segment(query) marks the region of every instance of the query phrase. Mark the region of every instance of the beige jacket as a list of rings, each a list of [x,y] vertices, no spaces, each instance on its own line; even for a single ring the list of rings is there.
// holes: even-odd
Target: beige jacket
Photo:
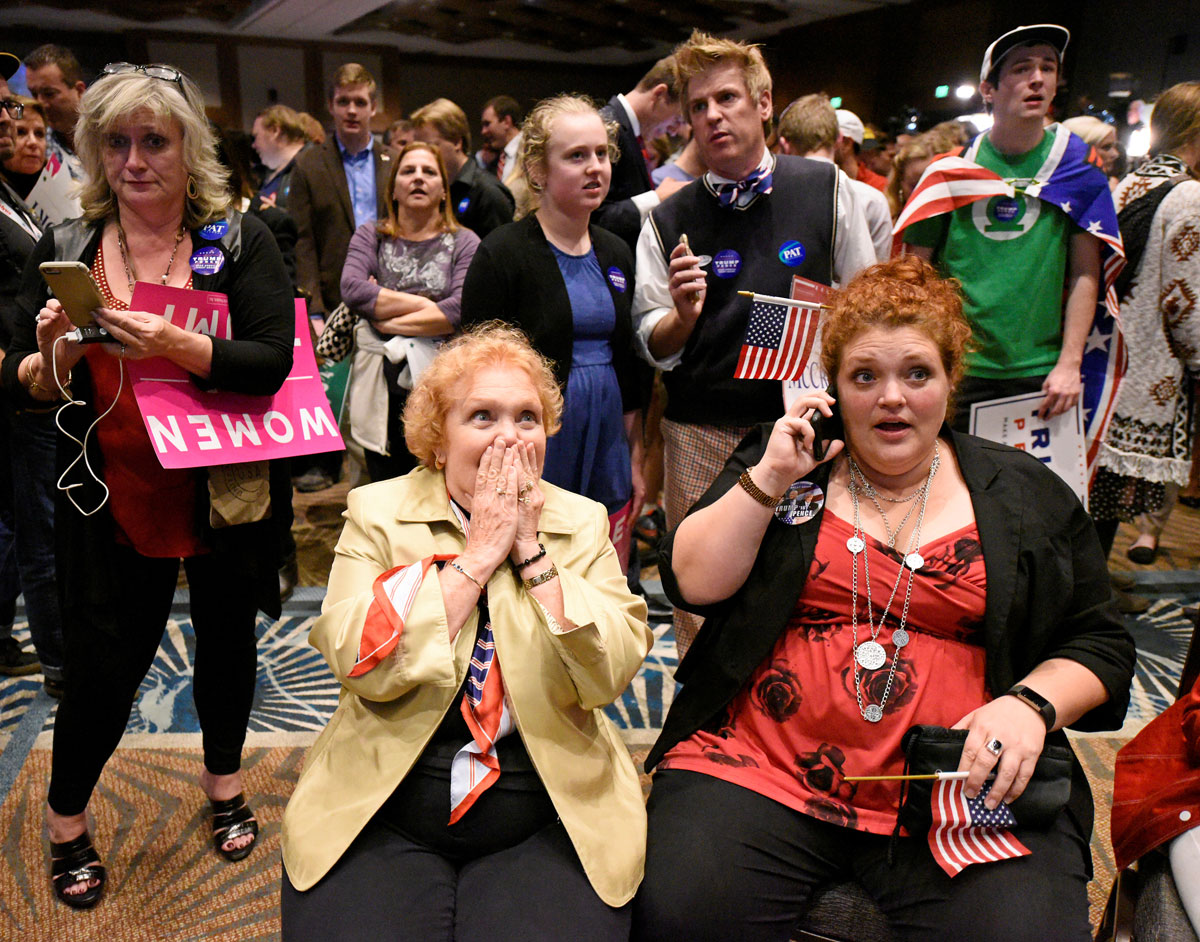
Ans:
[[[351,491],[323,608],[309,636],[343,686],[337,711],[310,751],[283,820],[283,856],[289,878],[299,890],[308,890],[328,872],[414,764],[450,706],[465,678],[476,632],[475,613],[450,643],[438,578],[424,579],[397,646],[382,663],[361,677],[349,678],[376,577],[391,568],[437,554],[462,552],[466,539],[451,511],[442,473],[421,468],[405,476]],[[630,901],[642,880],[647,821],[639,780],[624,743],[601,709],[624,692],[653,643],[643,601],[630,593],[608,536],[608,518],[602,505],[546,484],[540,536],[559,571],[567,617],[578,628],[556,635],[509,566],[501,566],[488,581],[488,603],[507,694],[519,734],[599,897],[613,907]]]

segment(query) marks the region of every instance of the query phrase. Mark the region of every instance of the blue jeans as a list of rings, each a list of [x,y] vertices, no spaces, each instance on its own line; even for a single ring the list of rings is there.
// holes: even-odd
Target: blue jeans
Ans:
[[[60,612],[56,573],[54,534],[57,432],[53,413],[14,412],[8,408],[13,504],[16,561],[32,640],[47,679],[62,681],[64,664],[62,620]]]

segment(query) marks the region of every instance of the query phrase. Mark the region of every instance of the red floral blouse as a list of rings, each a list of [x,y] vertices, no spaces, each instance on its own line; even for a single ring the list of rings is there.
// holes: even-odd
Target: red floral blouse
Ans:
[[[845,544],[854,533],[852,525],[826,510],[808,578],[788,624],[769,655],[718,719],[669,751],[658,767],[702,772],[748,788],[801,812],[856,830],[890,834],[895,827],[900,791],[899,782],[846,782],[846,776],[896,774],[903,770],[902,735],[914,723],[950,726],[987,701],[982,633],[986,584],[982,549],[975,523],[919,547],[925,563],[915,574],[907,624],[909,643],[900,650],[880,722],[870,723],[861,716],[856,696],[850,611],[853,557]],[[859,670],[863,706],[881,703],[895,652],[892,635],[899,626],[908,576],[904,576],[877,638],[886,651],[887,661],[878,670]],[[876,627],[896,580],[903,557],[880,541],[865,535]],[[870,640],[863,572],[859,565],[858,643]]]

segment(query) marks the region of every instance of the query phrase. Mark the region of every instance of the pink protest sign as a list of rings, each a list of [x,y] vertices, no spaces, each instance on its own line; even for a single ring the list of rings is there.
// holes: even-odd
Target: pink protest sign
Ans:
[[[195,385],[187,371],[163,357],[126,363],[136,400],[155,451],[164,468],[189,468],[278,458],[343,449],[344,445],[318,374],[304,302],[296,300],[293,366],[280,390],[272,396],[255,396],[218,390],[206,391]],[[137,282],[130,308],[163,315],[179,327],[231,340],[232,336],[227,297],[220,293],[189,290]]]

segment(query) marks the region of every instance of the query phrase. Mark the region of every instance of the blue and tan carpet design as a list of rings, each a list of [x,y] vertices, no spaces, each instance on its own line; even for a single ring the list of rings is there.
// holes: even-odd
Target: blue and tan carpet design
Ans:
[[[51,897],[41,819],[50,760],[53,702],[42,693],[40,676],[0,679],[0,840],[5,865],[0,871],[0,940],[107,940],[274,940],[278,938],[279,824],[308,746],[336,706],[337,686],[319,654],[306,641],[320,594],[290,605],[284,619],[260,621],[258,689],[246,750],[246,788],[262,825],[261,846],[244,862],[226,865],[210,848],[207,810],[195,781],[200,769],[199,731],[190,690],[195,639],[184,606],[178,606],[128,722],[126,739],[107,767],[92,804],[97,846],[109,868],[109,896],[99,909],[81,914],[56,904]],[[1121,733],[1077,741],[1077,750],[1092,780],[1098,807],[1108,807],[1106,772],[1120,743],[1173,699],[1191,629],[1184,610],[1200,601],[1200,583],[1154,593],[1150,611],[1128,621],[1140,652],[1129,722]],[[639,761],[657,735],[674,695],[675,644],[669,623],[654,624],[656,642],[645,665],[621,698],[606,709]],[[1093,887],[1093,916],[1111,878],[1102,846]],[[27,630],[19,624],[16,637],[27,642]]]

